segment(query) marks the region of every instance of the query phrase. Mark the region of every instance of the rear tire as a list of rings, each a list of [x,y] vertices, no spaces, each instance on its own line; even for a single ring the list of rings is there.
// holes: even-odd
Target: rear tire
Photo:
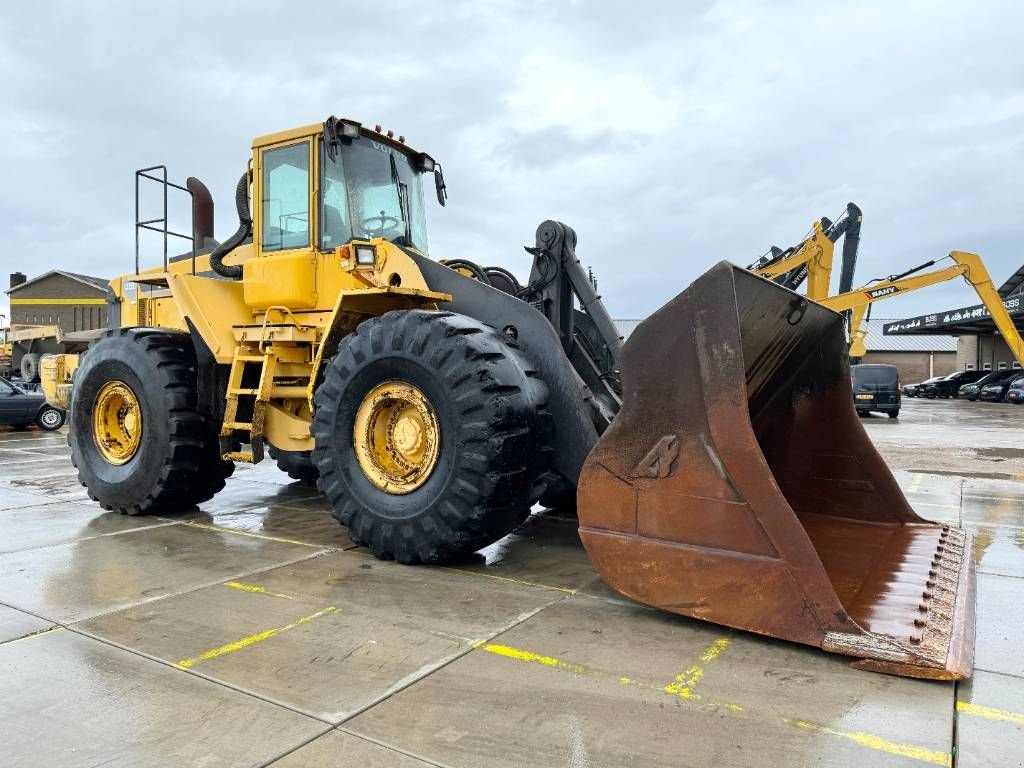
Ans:
[[[899,413],[899,409],[894,411],[889,411],[888,413],[888,417],[892,419],[898,418]]]
[[[268,452],[270,457],[275,460],[279,469],[287,474],[290,478],[310,487],[314,487],[319,476],[318,470],[313,462],[311,451],[291,451],[281,450],[269,445]]]
[[[221,458],[217,441],[218,426],[198,412],[195,352],[188,334],[147,328],[113,330],[91,346],[75,376],[68,441],[72,461],[90,497],[107,510],[132,515],[187,509],[207,500],[223,487],[233,468],[233,464]],[[99,447],[99,438],[94,431],[94,409],[104,388],[120,382],[133,394],[138,403],[137,446],[122,463],[112,463]]]
[[[20,365],[21,376],[24,381],[28,383],[37,383],[40,381],[39,374],[39,365],[40,355],[35,353],[28,353],[21,358]]]
[[[343,339],[316,392],[312,431],[316,445],[312,457],[321,475],[318,484],[331,503],[334,516],[347,527],[354,542],[365,544],[376,557],[408,563],[437,562],[472,553],[506,535],[528,516],[531,504],[546,491],[544,470],[550,462],[550,416],[546,413],[547,388],[514,346],[503,334],[470,318],[447,312],[415,310],[390,312],[362,323],[354,333]],[[354,434],[357,414],[371,399],[365,396],[389,385],[413,387],[424,396],[436,419],[438,448],[429,472],[408,492],[384,491],[362,468]]]
[[[41,429],[45,431],[54,431],[60,428],[65,423],[66,417],[66,413],[49,405],[45,405],[39,412],[36,417],[36,425]]]

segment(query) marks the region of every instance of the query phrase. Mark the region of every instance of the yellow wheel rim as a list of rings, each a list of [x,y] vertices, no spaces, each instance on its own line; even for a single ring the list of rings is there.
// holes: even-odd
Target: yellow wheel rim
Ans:
[[[356,455],[362,471],[375,486],[389,493],[399,495],[414,491],[425,483],[436,466],[440,449],[440,427],[435,411],[424,393],[413,385],[399,381],[391,381],[376,386],[366,394],[357,411],[354,425],[353,438]]]
[[[104,385],[98,394],[93,409],[93,433],[95,442],[104,459],[111,464],[120,465],[130,460],[138,450],[142,431],[142,415],[138,400],[131,388],[123,382],[114,380]]]

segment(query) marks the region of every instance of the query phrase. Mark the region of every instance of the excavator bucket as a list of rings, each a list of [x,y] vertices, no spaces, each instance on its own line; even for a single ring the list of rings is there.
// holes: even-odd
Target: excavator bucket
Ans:
[[[671,612],[855,657],[854,667],[921,678],[960,679],[970,676],[973,661],[975,581],[972,538],[958,529],[924,520],[914,512],[864,430],[854,409],[842,316],[747,271],[723,261],[642,323],[627,340],[622,356],[623,406],[586,460],[578,488],[580,535],[601,576],[615,589],[633,599]]]

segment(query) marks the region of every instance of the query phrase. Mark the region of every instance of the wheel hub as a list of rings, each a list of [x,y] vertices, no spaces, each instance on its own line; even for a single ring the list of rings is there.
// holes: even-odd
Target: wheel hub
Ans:
[[[370,390],[363,399],[356,413],[353,434],[356,456],[363,473],[376,487],[396,495],[406,494],[422,486],[435,468],[440,450],[440,428],[436,412],[428,399],[420,389],[406,382],[390,381],[379,385]]]
[[[142,417],[139,402],[135,394],[126,383],[114,380],[107,383],[99,390],[93,409],[93,434],[96,445],[104,459],[110,464],[121,465],[129,461],[136,453],[140,444],[142,428]]]

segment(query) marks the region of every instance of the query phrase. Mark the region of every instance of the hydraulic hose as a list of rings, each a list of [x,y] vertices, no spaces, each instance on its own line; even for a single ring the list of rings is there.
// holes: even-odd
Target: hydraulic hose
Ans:
[[[239,221],[239,226],[235,233],[217,247],[210,255],[210,267],[216,274],[229,279],[237,280],[241,278],[243,271],[241,265],[225,265],[222,260],[232,251],[240,245],[252,234],[252,220],[248,200],[248,170],[241,177],[236,188],[236,205]]]

